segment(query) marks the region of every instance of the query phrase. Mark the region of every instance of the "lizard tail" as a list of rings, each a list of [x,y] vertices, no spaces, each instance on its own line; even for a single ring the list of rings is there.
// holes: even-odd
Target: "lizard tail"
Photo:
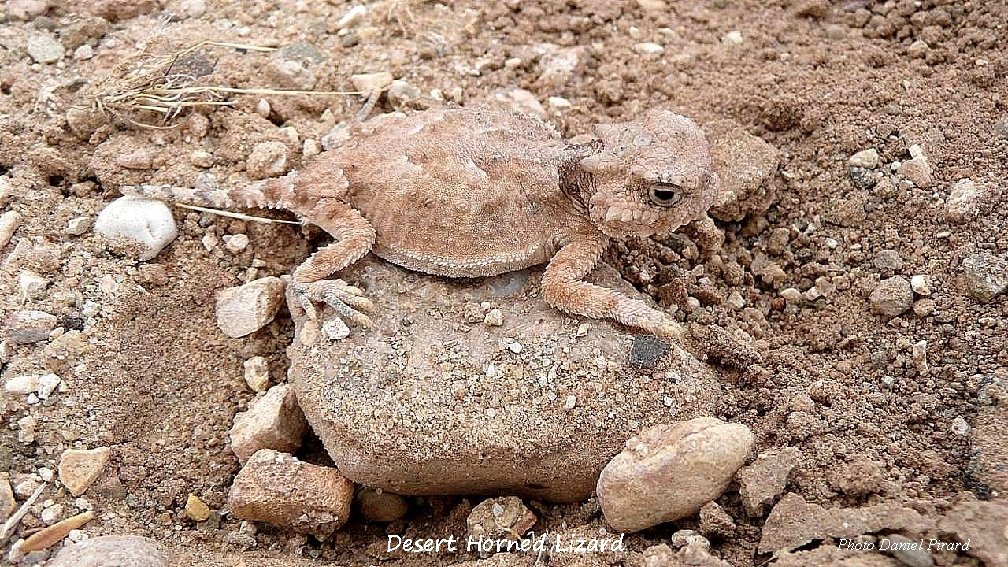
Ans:
[[[200,183],[194,188],[166,185],[153,185],[145,184],[120,187],[121,194],[177,203],[219,209],[250,209],[254,208],[271,209],[290,208],[294,191],[295,173],[286,176],[249,183],[241,187],[229,188],[219,188],[214,182]]]

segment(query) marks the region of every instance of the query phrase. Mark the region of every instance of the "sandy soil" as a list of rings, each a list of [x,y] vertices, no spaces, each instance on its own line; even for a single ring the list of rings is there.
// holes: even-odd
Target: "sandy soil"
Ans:
[[[225,444],[232,418],[254,396],[242,380],[242,361],[256,354],[268,358],[274,382],[284,376],[292,325],[286,314],[248,339],[230,340],[215,328],[213,291],[259,276],[287,274],[324,237],[295,227],[244,222],[178,209],[180,238],[146,264],[112,253],[88,231],[76,236],[65,230],[71,218],[95,216],[125,182],[150,181],[192,185],[201,169],[189,157],[197,148],[213,152],[218,178],[241,181],[251,144],[272,139],[288,144],[290,169],[300,165],[304,139],[318,140],[361,108],[361,97],[268,97],[269,112],[257,111],[258,96],[239,96],[235,107],[179,116],[168,129],[129,128],[124,114],[81,139],[66,125],[66,111],[82,94],[160,35],[180,47],[206,39],[279,45],[273,54],[210,49],[179,63],[217,84],[352,91],[351,74],[386,71],[417,89],[381,99],[379,111],[478,101],[518,88],[530,91],[565,135],[584,133],[595,122],[628,119],[651,107],[666,107],[705,123],[729,118],[783,151],[779,194],[768,212],[736,223],[721,223],[727,242],[716,258],[698,260],[682,237],[620,245],[609,258],[632,283],[692,321],[748,331],[767,354],[761,366],[743,371],[719,368],[729,386],[717,414],[752,427],[759,451],[794,445],[802,456],[788,489],[827,507],[903,501],[933,516],[966,499],[1004,499],[985,474],[970,426],[1003,398],[1008,368],[1008,303],[1002,295],[985,304],[969,295],[962,261],[980,252],[1006,256],[1006,210],[999,199],[1008,173],[1006,2],[817,1],[605,2],[592,0],[435,3],[403,0],[370,3],[364,19],[341,32],[336,23],[353,5],[345,2],[98,0],[74,13],[66,2],[8,1],[0,28],[0,171],[11,191],[0,205],[21,215],[20,227],[0,255],[4,314],[24,307],[56,314],[59,328],[47,342],[2,347],[3,377],[51,371],[64,381],[55,394],[36,404],[5,394],[0,405],[0,467],[15,485],[55,465],[66,447],[111,446],[113,464],[86,497],[100,518],[84,529],[90,535],[131,532],[152,536],[176,552],[176,564],[258,565],[265,556],[284,564],[359,565],[377,561],[385,533],[464,533],[466,502],[457,499],[413,498],[409,517],[387,528],[356,520],[327,543],[261,527],[252,548],[234,519],[220,512],[238,463]],[[885,181],[869,187],[851,176],[847,160],[862,149],[877,148],[883,170],[910,159],[917,144],[933,170],[933,184]],[[714,539],[714,550],[733,565],[763,564],[769,557],[756,551],[764,518],[746,518],[735,489],[719,501],[739,526],[733,536]],[[892,319],[873,313],[869,297],[880,279],[927,275],[932,294],[915,296],[913,308]],[[602,526],[595,501],[579,506],[535,506],[544,526]],[[985,190],[976,217],[952,223],[945,214],[951,187],[965,177]],[[634,535],[630,547],[639,551],[698,523],[690,519]],[[216,511],[211,521],[195,524],[180,513],[190,492]],[[37,63],[27,48],[41,36],[64,47],[55,63]],[[49,280],[46,289],[26,298],[17,282],[25,269]],[[247,233],[250,246],[235,255],[219,244],[222,234]],[[392,558],[402,566],[468,560],[472,557]],[[937,564],[976,564],[974,559],[949,553],[936,555]],[[43,496],[74,511],[74,497],[54,491]],[[22,521],[21,531],[42,526],[36,510]],[[661,45],[662,53],[643,53],[642,42]],[[316,441],[304,453],[321,453]]]

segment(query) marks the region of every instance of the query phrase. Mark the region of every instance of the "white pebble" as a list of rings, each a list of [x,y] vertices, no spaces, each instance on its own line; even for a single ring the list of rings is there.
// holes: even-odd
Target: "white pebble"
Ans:
[[[43,509],[40,516],[43,522],[47,525],[51,525],[62,519],[64,510],[63,506],[60,504],[55,504]]]
[[[30,37],[27,42],[26,50],[29,55],[36,63],[49,64],[55,63],[63,58],[65,54],[65,48],[50,34],[47,33]]]
[[[273,320],[282,302],[285,285],[280,279],[274,276],[268,276],[237,287],[222,289],[217,294],[217,325],[227,335],[233,338],[238,338],[253,333]]]
[[[265,118],[269,117],[271,110],[271,106],[268,100],[261,98],[257,103],[256,110],[257,114]]]
[[[52,394],[61,383],[61,379],[56,374],[50,373],[39,377],[37,391],[39,398],[46,399]]]
[[[337,23],[337,29],[344,29],[352,26],[361,21],[368,11],[364,5],[357,5],[350,9],[347,13],[343,15]]]
[[[249,239],[247,235],[243,234],[237,234],[233,235],[227,235],[223,236],[224,245],[227,250],[234,254],[238,254],[246,249],[249,243]]]
[[[780,296],[788,302],[793,303],[800,302],[803,298],[802,293],[798,289],[791,287],[785,289],[780,292]]]
[[[735,310],[739,310],[745,307],[746,303],[745,299],[741,295],[737,290],[732,290],[727,299],[727,305]]]
[[[658,55],[664,53],[664,47],[656,43],[648,42],[639,43],[634,46],[634,50],[638,53],[644,55]]]
[[[279,132],[286,136],[292,145],[298,145],[301,143],[299,131],[293,127],[284,127],[279,129]]]
[[[8,211],[0,216],[0,249],[8,244],[14,233],[20,225],[21,219],[20,215],[15,211]]]
[[[22,298],[27,299],[38,299],[43,296],[46,288],[49,284],[49,280],[30,270],[23,270],[18,277],[18,287]]]
[[[78,61],[83,60],[90,60],[93,56],[93,49],[89,44],[85,44],[80,46],[74,51],[73,58]]]
[[[929,280],[926,275],[913,275],[910,282],[912,290],[917,294],[923,296],[927,296],[931,295],[931,289]]]
[[[39,478],[35,475],[30,475],[17,482],[13,487],[14,494],[20,499],[24,500],[31,496],[39,486]],[[21,420],[17,421],[20,425]]]
[[[337,316],[326,321],[321,328],[322,333],[332,341],[339,341],[344,339],[350,335],[350,328]]]
[[[726,44],[739,45],[743,44],[744,38],[741,32],[737,30],[734,30],[729,32],[721,38],[722,43]]]
[[[307,158],[313,157],[317,155],[321,152],[321,148],[319,142],[312,138],[308,138],[303,141],[302,152],[304,157]]]
[[[969,425],[966,421],[962,416],[957,416],[952,422],[951,428],[954,433],[960,436],[966,437],[965,436],[969,435],[971,429]]]
[[[250,389],[256,392],[261,392],[266,391],[269,381],[269,370],[267,360],[260,356],[255,356],[243,362],[244,374],[244,379]]]
[[[201,242],[204,247],[207,251],[212,251],[218,246],[219,240],[217,236],[211,233],[207,233],[202,237]]]
[[[125,196],[112,202],[99,214],[94,227],[95,232],[113,242],[124,242],[140,248],[138,259],[144,261],[154,258],[163,248],[177,237],[178,233],[175,221],[169,208],[163,203],[156,200]]]
[[[523,349],[523,345],[519,342],[515,341],[508,344],[508,348],[512,353],[517,354],[521,353]]]
[[[4,391],[9,394],[18,395],[27,395],[34,392],[38,389],[39,379],[39,375],[20,375],[11,378],[6,381],[4,385]]]
[[[569,411],[574,409],[576,405],[577,399],[575,395],[571,394],[566,397],[564,405],[565,410]]]
[[[500,309],[495,308],[489,310],[486,314],[484,319],[484,323],[489,326],[501,326],[503,323],[503,315]]]
[[[553,97],[548,97],[547,101],[550,106],[557,109],[570,108],[572,104],[568,99],[561,97],[555,96],[551,96]]]
[[[75,236],[80,236],[86,233],[91,228],[92,220],[90,217],[82,216],[80,217],[76,217],[68,221],[65,231],[68,235]]]
[[[873,148],[869,148],[856,153],[849,158],[848,163],[849,165],[866,169],[875,169],[879,167],[880,163],[880,154]]]
[[[972,179],[964,178],[955,182],[951,189],[946,205],[946,218],[951,222],[963,222],[971,219],[979,213],[979,209],[981,192],[980,188]]]

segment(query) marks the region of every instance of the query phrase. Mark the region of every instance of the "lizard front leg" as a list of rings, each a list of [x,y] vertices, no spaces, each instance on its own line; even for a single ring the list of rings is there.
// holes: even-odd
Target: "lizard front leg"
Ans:
[[[361,213],[344,202],[332,198],[320,200],[305,217],[334,237],[334,242],[318,250],[293,271],[291,286],[300,306],[311,319],[318,319],[318,314],[313,303],[323,303],[333,308],[337,316],[323,323],[322,331],[332,339],[345,338],[350,333],[345,320],[364,326],[371,326],[372,322],[365,313],[372,309],[372,302],[363,296],[363,291],[339,279],[329,280],[325,278],[359,260],[370,251],[375,241],[376,234],[374,229]]]
[[[641,300],[632,299],[614,290],[588,283],[584,279],[597,265],[608,243],[607,237],[596,231],[584,231],[573,233],[548,264],[543,278],[542,289],[544,297],[549,304],[564,312],[594,318],[611,318],[625,325],[637,328],[663,337],[681,339],[684,333],[682,327],[667,314],[650,307]]]

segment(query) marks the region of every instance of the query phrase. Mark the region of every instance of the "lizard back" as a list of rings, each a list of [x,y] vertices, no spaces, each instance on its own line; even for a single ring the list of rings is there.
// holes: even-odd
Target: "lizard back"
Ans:
[[[545,262],[556,252],[558,236],[569,228],[588,222],[560,188],[560,171],[567,145],[553,128],[538,119],[501,109],[476,107],[429,111],[406,117],[386,115],[361,123],[345,144],[324,154],[329,168],[341,167],[349,185],[341,198],[360,211],[376,229],[375,253],[391,262],[420,272],[453,277],[475,277],[493,275]]]

